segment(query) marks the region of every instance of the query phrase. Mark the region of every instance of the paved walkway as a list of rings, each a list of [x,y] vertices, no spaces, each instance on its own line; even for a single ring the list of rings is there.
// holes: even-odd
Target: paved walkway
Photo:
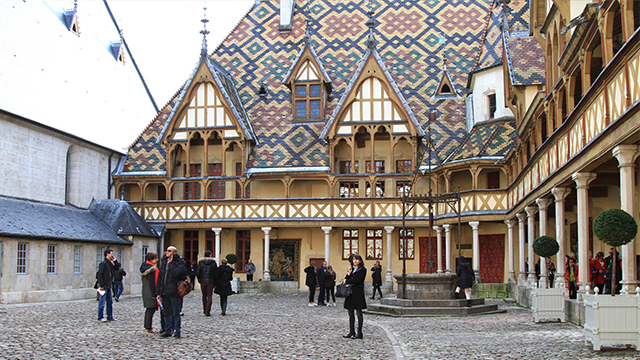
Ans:
[[[364,340],[349,340],[341,338],[348,330],[348,316],[339,299],[337,307],[307,307],[307,294],[287,295],[264,294],[231,296],[226,316],[218,315],[218,297],[214,295],[214,310],[209,318],[202,314],[200,292],[193,292],[185,298],[182,339],[160,339],[157,335],[145,334],[142,327],[144,311],[140,297],[126,296],[114,305],[115,322],[101,323],[97,321],[97,300],[17,305],[0,305],[0,358],[15,359],[160,359],[418,359],[576,359],[599,358],[639,358],[640,353],[627,349],[613,349],[597,353],[584,343],[583,329],[574,325],[556,323],[534,324],[528,310],[502,304],[508,311],[502,314],[467,317],[396,318],[365,315]],[[159,328],[159,316],[154,319],[155,330]]]

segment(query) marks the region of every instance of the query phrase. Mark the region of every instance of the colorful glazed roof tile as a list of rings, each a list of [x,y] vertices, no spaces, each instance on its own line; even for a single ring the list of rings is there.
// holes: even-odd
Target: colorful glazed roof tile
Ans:
[[[248,168],[260,170],[306,167],[329,167],[328,144],[320,135],[340,102],[367,51],[368,28],[366,24],[369,0],[315,0],[309,5],[310,27],[310,43],[333,86],[325,108],[324,121],[299,123],[292,121],[291,89],[282,82],[303,49],[307,17],[299,3],[295,6],[291,31],[285,34],[279,31],[279,1],[263,1],[255,5],[211,55],[211,59],[230,75],[257,140],[249,155]],[[469,73],[477,66],[484,67],[499,63],[502,58],[502,34],[500,27],[501,8],[489,0],[438,0],[402,2],[378,1],[374,2],[376,26],[374,30],[379,58],[411,111],[417,124],[426,132],[429,112],[435,108],[438,117],[430,126],[432,139],[439,158],[444,159],[455,151],[467,136],[464,99],[431,99],[442,75],[442,58],[447,57],[448,73],[456,90],[463,96],[469,93],[465,86]],[[511,4],[510,23],[527,24],[528,6],[525,0],[514,0]],[[138,159],[137,152],[150,150],[148,144],[135,144],[130,151],[129,159]],[[158,136],[148,129],[138,142]],[[130,165],[128,161],[125,169],[140,171],[145,164]],[[262,83],[268,88],[267,96],[257,96]],[[148,169],[162,168],[155,164]]]
[[[539,44],[535,38],[526,36],[528,37],[514,37],[506,39],[505,43],[508,71],[509,69],[510,80],[512,85],[532,85],[545,83],[545,71],[544,54]]]
[[[485,157],[500,157],[504,156],[513,144],[513,136],[515,132],[515,121],[501,121],[497,120],[487,122],[483,124],[477,124],[472,130],[466,139],[447,162],[460,161],[473,158],[475,159]]]

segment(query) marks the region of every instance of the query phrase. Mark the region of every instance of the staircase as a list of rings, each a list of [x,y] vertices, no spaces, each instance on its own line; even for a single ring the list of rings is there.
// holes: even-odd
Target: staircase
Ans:
[[[422,299],[417,300],[413,299],[381,299],[380,304],[367,304],[368,309],[363,311],[370,314],[400,317],[442,316],[463,316],[502,313],[507,311],[503,309],[499,309],[497,304],[491,305],[485,304],[484,298],[471,298],[472,306],[467,308],[467,299],[456,300],[452,299],[447,300],[441,299],[426,300]]]

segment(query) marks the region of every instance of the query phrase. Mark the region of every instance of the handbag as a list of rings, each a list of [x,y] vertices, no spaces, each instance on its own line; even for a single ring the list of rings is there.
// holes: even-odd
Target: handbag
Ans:
[[[352,292],[352,288],[350,284],[345,284],[341,283],[336,286],[336,292],[335,296],[338,297],[347,297],[351,296]]]
[[[187,280],[185,280],[180,282],[179,281],[177,289],[178,295],[182,297],[190,293],[193,288],[193,287],[189,281]]]

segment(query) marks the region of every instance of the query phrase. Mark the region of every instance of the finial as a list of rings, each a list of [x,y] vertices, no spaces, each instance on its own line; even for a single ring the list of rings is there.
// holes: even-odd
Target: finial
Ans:
[[[443,67],[446,72],[447,69],[447,59],[446,55],[443,55],[442,59],[443,61]]]
[[[201,21],[203,24],[203,30],[199,31],[201,32],[199,33],[203,35],[203,40],[201,52],[201,56],[206,57],[208,52],[207,47],[207,43],[206,36],[210,33],[206,28],[206,26],[209,21],[206,16],[206,14],[207,6],[203,7],[204,15],[203,19]]]
[[[77,12],[77,7],[78,3],[77,5],[77,0],[75,0],[74,3],[74,12]]]
[[[310,42],[310,25],[312,21],[310,14],[309,5],[310,1],[307,1],[305,8],[306,17],[305,21],[306,25],[305,32],[304,41],[307,46]]]
[[[376,44],[375,38],[373,33],[376,23],[373,17],[375,13],[373,9],[373,1],[369,0],[369,9],[367,13],[369,17],[369,19],[366,23],[366,24],[369,28],[369,37],[367,41],[367,47],[370,49],[374,49]]]

